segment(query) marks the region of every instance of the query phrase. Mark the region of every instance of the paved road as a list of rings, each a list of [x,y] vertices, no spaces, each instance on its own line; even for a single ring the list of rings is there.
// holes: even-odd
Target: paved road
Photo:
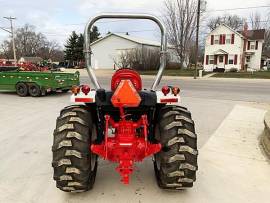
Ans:
[[[69,94],[55,94],[39,98],[32,98],[30,97],[22,98],[12,93],[0,93],[0,125],[1,129],[0,134],[0,140],[1,144],[0,153],[0,202],[105,202],[110,200],[113,202],[148,202],[154,198],[154,201],[163,201],[174,202],[178,201],[189,202],[189,200],[195,192],[199,190],[206,203],[206,195],[209,195],[208,190],[204,190],[205,187],[215,188],[215,185],[207,185],[207,176],[208,166],[207,162],[211,162],[207,157],[201,162],[204,169],[199,171],[198,182],[194,189],[189,192],[171,193],[159,190],[155,182],[151,160],[149,159],[138,165],[139,171],[135,172],[130,186],[126,187],[120,184],[118,174],[114,172],[114,165],[101,161],[97,179],[98,180],[94,190],[84,194],[74,195],[63,193],[55,188],[55,184],[52,180],[51,155],[52,135],[55,124],[55,120],[59,113],[60,109],[69,104]],[[172,84],[180,84],[182,91],[182,96],[183,105],[187,106],[192,112],[195,121],[199,139],[199,147],[203,149],[207,142],[229,113],[234,109],[236,105],[247,106],[252,106],[258,108],[267,108],[266,102],[270,100],[270,96],[267,87],[270,83],[262,81],[257,83],[253,81],[237,82],[233,81],[229,82],[212,80],[210,81],[198,80],[165,78],[165,82]],[[101,83],[108,83],[109,77],[103,76]],[[150,80],[146,76],[144,84],[151,85]],[[87,77],[82,77],[82,81],[86,81]],[[212,202],[219,202],[218,197]],[[238,128],[235,128],[235,132],[238,133]],[[223,190],[221,194],[227,195]],[[210,167],[217,167],[215,164]],[[226,175],[220,178],[223,180]],[[236,112],[240,116],[244,116]],[[199,200],[200,196],[196,196]]]
[[[191,78],[180,78],[165,76],[161,82],[158,88],[160,88],[164,85],[175,85],[181,87],[182,104],[187,107],[191,111],[196,124],[196,128],[199,135],[199,146],[201,147],[209,138],[226,116],[236,104],[253,105],[257,106],[259,105],[265,108],[270,108],[270,80],[257,80],[235,79],[214,79],[216,78],[199,79],[195,80]],[[103,74],[98,72],[97,76],[102,87],[106,88],[110,88],[110,77],[108,73]],[[143,82],[143,86],[150,89],[154,77],[152,76],[142,76]],[[89,78],[86,76],[81,76],[81,83],[89,83]]]
[[[191,97],[211,99],[215,99],[235,101],[257,102],[262,103],[270,103],[270,80],[264,80],[256,79],[252,80],[246,79],[219,79],[213,78],[199,79],[195,80],[191,78],[169,77],[165,76],[161,82],[160,86],[167,84],[172,85],[176,85],[180,87],[182,91],[182,95],[185,97]],[[148,88],[152,85],[153,77],[149,76],[142,76],[143,80],[144,87]],[[102,76],[98,75],[101,85],[109,86],[110,81],[108,76]],[[81,80],[83,82],[89,82],[88,76],[83,76]]]

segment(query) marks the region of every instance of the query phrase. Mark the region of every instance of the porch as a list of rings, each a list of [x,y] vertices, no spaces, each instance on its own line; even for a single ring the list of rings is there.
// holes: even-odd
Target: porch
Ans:
[[[216,51],[212,53],[210,54],[212,55],[206,55],[206,65],[213,65],[213,68],[225,68],[225,65],[229,64],[228,63],[228,58],[229,54],[225,51],[223,50],[219,50],[217,51]]]
[[[237,54],[230,54],[227,52],[221,49],[218,50],[213,52],[208,55],[206,55],[206,60],[205,65],[206,65],[208,70],[210,69],[212,70],[216,68],[222,68],[226,69],[235,68],[239,69],[241,68],[236,65],[239,65],[238,60],[239,59]]]

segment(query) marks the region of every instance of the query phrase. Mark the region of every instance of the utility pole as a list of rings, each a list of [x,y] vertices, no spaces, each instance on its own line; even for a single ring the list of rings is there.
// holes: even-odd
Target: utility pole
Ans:
[[[17,18],[13,17],[9,16],[11,17],[3,17],[6,19],[10,21],[10,30],[4,28],[0,28],[3,30],[10,33],[12,38],[13,53],[15,64],[15,66],[17,66],[17,62],[16,51],[15,45],[14,34],[13,24],[12,20],[14,20]]]
[[[200,14],[201,0],[198,0],[197,13],[197,18],[196,33],[196,43],[195,47],[196,45],[195,50],[195,68],[194,79],[197,79],[197,74],[198,74],[197,70],[198,56],[198,45],[199,41],[198,43],[199,33],[199,26],[200,18]]]
[[[197,68],[198,58],[199,39],[199,33],[200,21],[200,17],[201,11],[204,12],[205,12],[206,8],[207,1],[205,0],[198,0],[197,12],[197,16],[196,33],[196,37],[195,58],[195,68],[194,79],[198,78],[197,77],[198,72]]]

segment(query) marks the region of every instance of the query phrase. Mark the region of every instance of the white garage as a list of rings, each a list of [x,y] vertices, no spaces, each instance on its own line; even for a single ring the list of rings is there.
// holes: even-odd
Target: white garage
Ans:
[[[92,65],[94,69],[113,69],[114,67],[114,61],[122,51],[130,50],[138,48],[147,48],[151,49],[156,48],[158,49],[160,46],[160,42],[152,41],[143,39],[128,35],[111,33],[106,36],[96,41],[91,44],[92,53]],[[173,49],[169,49],[169,53],[170,57],[169,58],[171,62],[177,62],[179,61],[177,55],[175,54]]]

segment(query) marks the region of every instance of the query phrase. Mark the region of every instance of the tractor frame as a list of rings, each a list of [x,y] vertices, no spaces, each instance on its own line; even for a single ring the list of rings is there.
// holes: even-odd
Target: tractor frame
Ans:
[[[152,15],[146,14],[108,13],[97,15],[90,19],[86,26],[84,34],[85,40],[85,57],[88,73],[94,88],[88,85],[74,86],[72,92],[71,101],[77,104],[63,109],[58,117],[54,134],[53,155],[54,179],[61,190],[69,192],[78,192],[85,191],[93,187],[97,169],[97,156],[107,160],[118,163],[117,169],[124,184],[128,184],[130,176],[134,169],[135,162],[142,161],[145,157],[153,155],[155,173],[159,187],[167,189],[182,189],[186,187],[191,187],[196,179],[197,161],[197,138],[191,114],[186,108],[179,106],[180,98],[180,89],[169,85],[163,86],[160,91],[156,90],[162,76],[163,71],[166,65],[167,43],[165,26],[158,18]],[[142,89],[142,83],[140,75],[136,71],[126,68],[117,70],[112,77],[110,90],[103,89],[99,83],[91,65],[90,31],[96,21],[109,18],[126,19],[146,19],[154,21],[159,27],[161,32],[160,65],[157,75],[150,90]]]

